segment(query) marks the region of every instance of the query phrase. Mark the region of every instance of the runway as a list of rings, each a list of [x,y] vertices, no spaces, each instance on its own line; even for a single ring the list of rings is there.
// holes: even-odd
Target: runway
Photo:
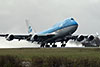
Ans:
[[[6,38],[1,39],[3,38],[0,38],[0,48],[40,48],[40,45],[35,43],[28,42],[23,40],[19,41],[18,40],[8,41],[4,39]],[[85,47],[81,45],[83,44],[80,43],[76,43],[72,41],[67,41],[69,42],[65,45],[67,46],[63,48],[100,48],[98,47]],[[57,44],[57,48],[61,48],[61,43],[55,43]],[[50,48],[52,48],[52,45],[50,45]]]
[[[39,44],[28,42],[23,40],[19,41],[18,40],[8,41],[4,38],[0,38],[0,48],[39,48],[41,46]],[[66,48],[70,47],[68,48],[73,47],[84,47],[79,43],[75,44],[77,43],[70,41],[66,44]],[[61,43],[56,43],[58,48],[62,47],[61,46]],[[52,45],[49,46],[52,47]]]

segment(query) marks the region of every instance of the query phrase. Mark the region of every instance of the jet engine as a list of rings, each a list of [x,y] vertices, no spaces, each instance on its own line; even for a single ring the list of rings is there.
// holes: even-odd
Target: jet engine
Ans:
[[[29,38],[28,36],[27,41],[33,41],[31,42],[37,41],[38,37],[38,35],[34,35],[36,34],[32,35],[29,35]]]
[[[38,35],[30,35],[27,39],[27,41],[36,41],[38,37]]]
[[[14,39],[14,35],[10,34],[6,37],[6,40],[11,41]]]
[[[35,35],[34,38],[35,42],[38,38],[38,35]]]
[[[79,35],[76,40],[79,41],[79,42],[84,40],[84,36],[83,35]]]
[[[94,36],[93,35],[89,35],[87,38],[88,41],[92,41],[94,38]]]

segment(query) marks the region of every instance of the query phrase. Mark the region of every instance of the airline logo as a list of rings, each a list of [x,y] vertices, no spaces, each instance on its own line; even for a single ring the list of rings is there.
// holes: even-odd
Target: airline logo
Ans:
[[[30,25],[29,27],[28,30],[29,28],[28,33],[30,33],[32,32],[32,27]]]

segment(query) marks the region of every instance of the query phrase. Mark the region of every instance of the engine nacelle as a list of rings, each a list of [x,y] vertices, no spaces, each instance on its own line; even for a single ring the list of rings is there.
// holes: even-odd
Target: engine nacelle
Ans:
[[[79,35],[77,38],[77,42],[78,40],[79,42],[84,40],[84,36],[83,35]]]
[[[27,37],[27,40],[32,41],[36,41],[38,37],[38,35],[30,35],[28,39]]]
[[[35,42],[38,38],[38,35],[35,35],[34,38]]]
[[[14,35],[10,34],[6,37],[6,40],[11,41],[14,39]]]
[[[94,36],[93,35],[89,35],[87,38],[88,41],[90,41],[94,40]]]

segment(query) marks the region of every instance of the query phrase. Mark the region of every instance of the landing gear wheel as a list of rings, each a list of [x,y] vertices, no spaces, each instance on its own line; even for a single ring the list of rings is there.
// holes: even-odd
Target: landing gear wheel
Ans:
[[[49,44],[52,45],[52,43]]]
[[[52,45],[52,47],[57,47],[57,45]]]
[[[67,44],[62,44],[61,47],[65,47],[66,45]]]
[[[43,45],[42,43],[40,47],[44,47],[45,46],[44,42]]]
[[[51,45],[46,45],[44,46],[49,48],[50,46]]]

